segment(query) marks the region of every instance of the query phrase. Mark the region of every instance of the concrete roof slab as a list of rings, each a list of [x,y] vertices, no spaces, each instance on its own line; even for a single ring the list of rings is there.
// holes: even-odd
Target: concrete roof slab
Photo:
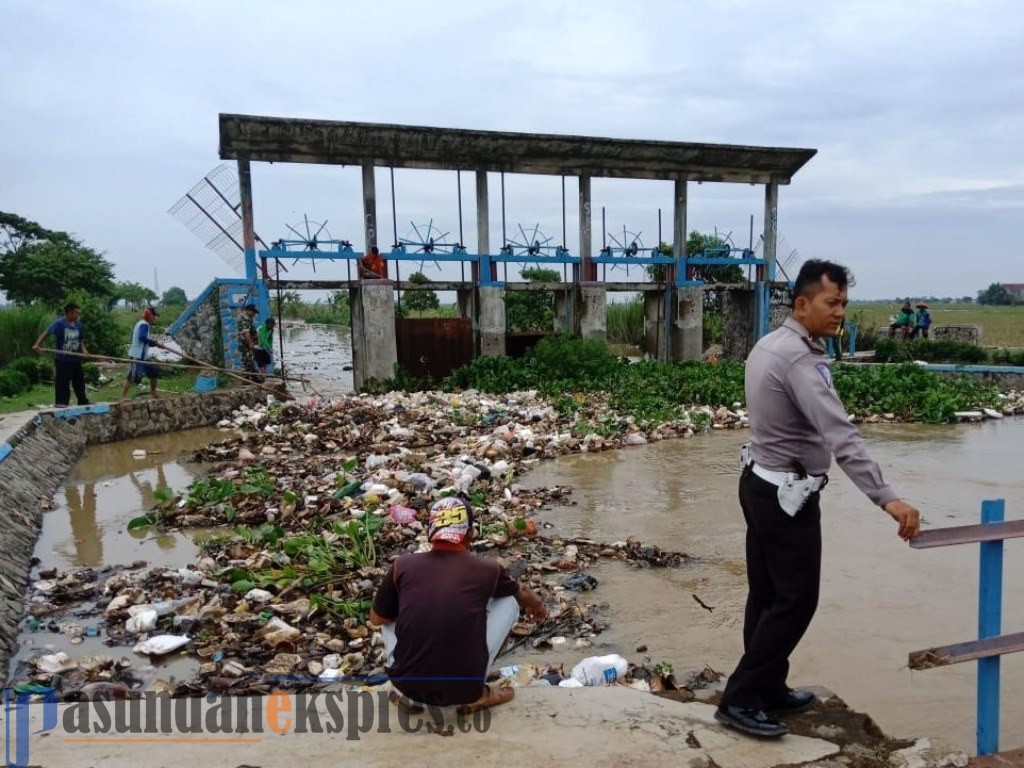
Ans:
[[[721,182],[788,184],[794,174],[816,154],[816,149],[769,147],[607,138],[567,135],[521,133],[226,114],[220,114],[220,158],[225,159],[247,158],[253,161],[355,165],[371,164],[383,167],[505,172],[510,173]]]

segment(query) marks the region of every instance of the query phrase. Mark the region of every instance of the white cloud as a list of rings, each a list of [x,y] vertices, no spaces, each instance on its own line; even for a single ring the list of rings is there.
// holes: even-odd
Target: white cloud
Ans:
[[[0,74],[0,208],[76,233],[116,262],[119,278],[149,283],[157,265],[162,289],[176,283],[194,295],[221,267],[165,210],[217,163],[217,114],[224,112],[658,139],[815,147],[820,152],[780,195],[780,229],[801,255],[846,258],[857,269],[859,294],[970,293],[994,280],[1023,281],[1014,247],[1024,174],[1024,52],[1024,11],[1015,0],[914,0],[910,2],[725,1],[620,3],[615,0],[379,2],[238,2],[97,0],[93,2],[10,0],[5,4],[4,67]],[[304,214],[329,219],[332,234],[358,241],[361,213],[358,170],[257,165],[254,171],[257,227],[266,239],[275,239]],[[761,228],[763,192],[746,186],[692,185],[690,227],[730,231],[744,244],[750,213]],[[664,232],[671,231],[669,184],[594,181],[595,211],[605,204],[611,220],[655,238],[658,207],[664,208]],[[416,221],[434,217],[448,229],[458,228],[453,175],[398,172],[399,237]],[[508,178],[508,226],[535,223],[561,241],[560,180]],[[381,226],[392,237],[386,171],[378,171]],[[464,175],[466,241],[474,243],[473,180]],[[967,272],[960,264],[984,240],[1004,244]],[[566,227],[575,250],[576,187],[569,181]],[[497,179],[491,191],[493,248],[501,244]]]

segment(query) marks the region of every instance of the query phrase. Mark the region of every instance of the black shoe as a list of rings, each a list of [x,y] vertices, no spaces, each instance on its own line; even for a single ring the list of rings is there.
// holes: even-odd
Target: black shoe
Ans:
[[[785,699],[778,703],[769,706],[765,709],[774,714],[794,714],[806,711],[813,706],[815,699],[815,695],[810,691],[806,690],[790,689],[787,693]]]
[[[714,716],[717,721],[728,727],[750,735],[766,738],[776,738],[785,735],[789,732],[786,726],[768,715],[765,711],[757,709],[750,709],[734,706],[718,707]]]

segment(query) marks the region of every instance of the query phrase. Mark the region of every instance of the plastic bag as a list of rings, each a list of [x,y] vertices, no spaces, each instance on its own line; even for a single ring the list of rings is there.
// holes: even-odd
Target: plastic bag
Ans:
[[[587,657],[572,669],[571,677],[586,686],[610,685],[616,683],[618,679],[626,674],[628,667],[628,660],[617,654],[609,654],[611,655]]]

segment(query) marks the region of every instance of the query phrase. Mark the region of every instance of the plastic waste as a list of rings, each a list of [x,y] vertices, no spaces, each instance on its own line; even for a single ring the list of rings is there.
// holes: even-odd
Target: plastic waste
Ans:
[[[269,619],[265,625],[255,633],[267,644],[272,648],[284,642],[290,642],[296,640],[301,636],[301,632],[297,628],[293,627],[277,617],[274,617]]]
[[[396,523],[403,524],[407,524],[416,520],[416,510],[402,506],[393,506],[387,511]]]
[[[125,628],[128,632],[137,633],[148,632],[155,628],[158,620],[158,614],[156,610],[150,609],[136,612],[126,621]]]
[[[568,688],[575,688],[584,687],[584,684],[574,678],[569,678],[559,682],[557,687]]]
[[[157,635],[143,642],[138,643],[133,647],[134,652],[149,655],[164,655],[172,652],[186,645],[189,641],[188,636],[164,635]]]
[[[52,674],[71,670],[77,667],[77,662],[73,661],[66,653],[62,652],[43,656],[36,661],[36,666],[40,671]]]
[[[618,679],[626,674],[628,667],[628,660],[617,654],[608,654],[610,655],[588,657],[572,668],[571,677],[586,686],[611,685],[616,683]]]
[[[341,666],[342,661],[341,654],[329,654],[323,657],[322,662],[323,667],[328,670],[337,669]]]
[[[595,589],[598,585],[598,580],[592,576],[582,572],[573,575],[564,580],[562,584],[566,589],[577,592],[589,591]]]
[[[273,594],[269,591],[257,588],[252,588],[245,595],[245,600],[260,603],[267,603],[273,598]]]
[[[416,472],[406,475],[401,481],[409,484],[424,492],[428,492],[432,490],[436,487],[435,481],[429,476],[423,473]]]

